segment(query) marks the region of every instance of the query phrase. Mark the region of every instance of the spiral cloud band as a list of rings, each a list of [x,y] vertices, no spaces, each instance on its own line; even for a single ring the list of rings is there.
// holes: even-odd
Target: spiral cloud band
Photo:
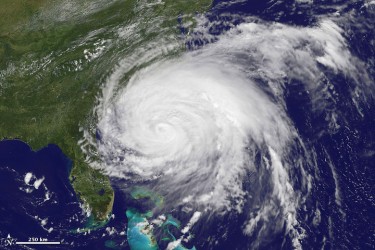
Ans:
[[[298,229],[297,210],[311,186],[307,166],[313,164],[313,160],[300,139],[296,130],[287,115],[283,93],[285,84],[293,80],[303,82],[310,93],[315,109],[324,108],[322,97],[329,99],[326,92],[320,92],[323,76],[321,66],[327,67],[334,72],[343,72],[360,84],[366,84],[366,74],[359,75],[360,65],[347,49],[339,27],[331,21],[322,21],[318,28],[296,28],[287,26],[256,23],[242,24],[219,37],[218,41],[193,52],[189,52],[176,59],[162,60],[138,71],[133,75],[125,87],[114,94],[109,92],[113,97],[104,96],[104,102],[99,110],[99,121],[100,141],[96,147],[105,162],[104,170],[107,174],[141,183],[147,182],[150,187],[164,196],[171,209],[178,205],[185,206],[186,210],[222,214],[232,211],[248,214],[248,220],[243,226],[243,233],[250,235],[259,227],[258,234],[280,230],[284,225],[292,236],[295,247],[299,247],[299,240],[303,235],[303,229]],[[260,222],[269,220],[274,219],[273,225]],[[294,183],[293,175],[298,175],[298,182]],[[293,148],[298,154],[290,155]]]
[[[287,122],[280,114],[280,110],[250,81],[243,77],[238,69],[219,64],[213,61],[191,57],[183,60],[164,63],[153,68],[144,70],[132,79],[105,118],[100,124],[101,132],[112,145],[111,155],[118,149],[130,149],[124,153],[124,162],[119,165],[112,165],[112,171],[125,173],[130,172],[145,178],[160,178],[169,183],[176,185],[180,189],[185,185],[183,192],[197,200],[220,206],[225,204],[228,199],[225,194],[230,194],[239,198],[243,195],[241,187],[241,180],[247,169],[251,170],[252,165],[245,148],[252,143],[258,147],[266,145],[279,151],[287,140],[290,133]],[[105,144],[107,151],[109,145]]]

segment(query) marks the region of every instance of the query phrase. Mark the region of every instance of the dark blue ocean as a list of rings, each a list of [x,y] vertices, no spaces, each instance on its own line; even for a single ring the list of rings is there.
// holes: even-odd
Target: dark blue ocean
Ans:
[[[328,109],[320,113],[314,113],[310,97],[301,82],[294,82],[287,87],[285,98],[289,115],[302,139],[316,152],[319,176],[323,176],[318,185],[313,187],[311,201],[320,201],[321,221],[318,228],[311,226],[313,222],[304,220],[309,214],[308,207],[300,210],[298,216],[301,220],[308,236],[302,242],[303,249],[375,249],[375,98],[369,98],[361,103],[361,114],[357,112],[351,94],[356,85],[343,75],[331,74],[326,68],[322,68],[337,92],[330,106],[339,112],[338,123],[341,125],[333,134],[324,119],[328,114]],[[35,249],[128,249],[126,238],[126,209],[130,206],[136,206],[123,191],[128,189],[131,183],[123,183],[117,179],[112,179],[116,197],[113,211],[114,217],[102,228],[83,233],[77,233],[77,228],[85,228],[87,220],[69,180],[72,163],[56,145],[47,145],[39,151],[32,151],[28,145],[18,140],[2,140],[0,147],[0,249],[34,249],[8,244],[4,241],[9,234],[13,240],[28,241],[30,237],[44,238],[49,240],[62,242],[61,246],[39,246]],[[239,24],[244,21],[244,16],[255,16],[263,20],[304,27],[315,26],[318,16],[336,13],[339,9],[341,13],[351,13],[351,19],[339,24],[345,31],[345,37],[349,42],[349,50],[364,62],[371,77],[375,80],[375,8],[364,8],[365,1],[315,1],[313,5],[294,1],[266,1],[258,0],[227,4],[231,1],[221,1],[215,0],[212,8],[207,14],[207,18],[217,23],[209,30],[213,36],[218,35],[229,29],[228,23]],[[235,229],[236,221],[243,221],[241,217],[222,218],[232,230],[227,233],[217,250],[243,249],[249,239],[241,234],[241,228]],[[259,249],[292,249],[292,243],[281,234],[276,236]],[[189,244],[200,249],[208,249],[203,236],[197,235]],[[194,50],[212,41],[193,39],[186,44],[188,49]],[[340,205],[335,199],[336,186],[340,187]],[[336,176],[332,173],[331,165],[335,166]],[[333,235],[328,240],[325,235]],[[234,16],[226,13],[239,14]],[[211,233],[209,228],[207,234]]]
[[[51,144],[40,150],[35,152],[24,142],[17,140],[2,140],[0,144],[0,234],[1,241],[0,249],[105,249],[106,244],[113,246],[126,245],[125,236],[119,235],[121,231],[125,231],[126,221],[124,204],[121,199],[116,199],[113,211],[117,216],[102,228],[88,232],[77,233],[78,228],[82,229],[87,227],[88,219],[83,212],[69,180],[69,174],[73,163],[63,153],[60,148],[55,145]],[[61,245],[45,246],[33,246],[9,245],[5,241],[9,234],[15,242],[34,240],[29,238],[44,239],[50,241],[61,242]],[[29,173],[33,174],[30,181],[26,184],[25,177]],[[39,180],[43,180],[39,186],[34,184]],[[110,235],[111,230],[117,234]],[[115,246],[108,249],[116,249]]]
[[[311,225],[312,221],[307,222],[304,226],[308,229],[307,236],[303,241],[303,249],[375,249],[375,103],[374,96],[363,101],[361,107],[362,115],[358,112],[351,94],[355,88],[355,83],[343,75],[332,74],[325,66],[320,68],[334,86],[337,94],[325,110],[320,113],[314,112],[311,99],[302,82],[292,82],[288,85],[285,97],[288,113],[302,138],[317,154],[317,162],[319,173],[323,178],[318,185],[313,187],[311,201],[319,201],[321,207],[321,223],[318,230]],[[227,1],[215,0],[214,5],[208,16],[209,20],[216,23],[209,29],[213,36],[220,34],[229,29],[232,24],[236,25],[245,21],[245,17],[252,16],[266,21],[275,22],[300,27],[314,27],[323,15],[334,15],[338,13],[343,17],[350,12],[350,18],[343,20],[337,24],[345,30],[344,36],[347,40],[350,52],[366,63],[366,69],[375,80],[375,7],[366,8],[366,1],[314,1],[313,5],[305,1],[264,1],[260,0],[246,1]],[[333,132],[327,125],[325,118],[332,109],[339,111],[340,116],[338,120],[340,128]],[[292,249],[291,244],[286,242],[281,234],[279,239],[275,239],[262,249]],[[194,49],[203,45],[209,41],[199,39],[187,44],[188,48]],[[335,201],[335,185],[340,186],[341,200],[340,206]],[[299,216],[302,222],[309,212],[301,210]],[[230,239],[223,249],[231,249],[233,245]],[[332,164],[336,168],[335,179],[331,170]],[[330,235],[333,237],[326,241],[322,235]],[[232,239],[238,238],[239,232],[235,232]],[[246,241],[239,237],[238,241]]]

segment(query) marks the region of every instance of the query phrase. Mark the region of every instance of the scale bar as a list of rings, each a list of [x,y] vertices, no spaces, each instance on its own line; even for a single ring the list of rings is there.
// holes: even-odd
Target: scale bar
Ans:
[[[60,242],[45,242],[41,241],[43,242],[16,242],[17,245],[58,245],[62,243]]]

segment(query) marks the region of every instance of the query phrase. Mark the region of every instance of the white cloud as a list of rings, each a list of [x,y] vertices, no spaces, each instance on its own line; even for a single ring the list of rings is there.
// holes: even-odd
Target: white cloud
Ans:
[[[340,73],[353,79],[359,85],[368,80],[366,74],[359,74],[362,63],[351,54],[342,33],[342,29],[331,20],[323,20],[315,27],[304,28],[272,23],[252,22],[239,25],[225,34],[218,37],[218,41],[193,52],[188,52],[176,59],[160,60],[147,67],[137,71],[130,79],[126,87],[118,89],[124,74],[150,60],[156,60],[163,52],[150,46],[139,49],[131,56],[123,60],[108,79],[101,104],[97,109],[99,120],[98,125],[102,138],[97,148],[104,162],[103,170],[109,175],[136,180],[149,180],[155,183],[154,188],[162,192],[166,200],[175,200],[176,196],[192,209],[211,213],[244,212],[248,191],[242,186],[252,172],[261,175],[257,167],[259,163],[270,176],[269,188],[256,212],[249,214],[243,229],[244,233],[250,235],[259,227],[257,238],[261,239],[262,233],[280,230],[286,226],[296,248],[301,248],[300,241],[305,235],[297,220],[297,211],[305,195],[311,187],[311,179],[304,167],[308,162],[308,153],[304,152],[299,155],[290,155],[290,148],[297,145],[305,149],[302,142],[287,115],[284,94],[285,87],[292,81],[300,81],[311,95],[312,104],[320,108],[324,107],[324,97],[329,93],[322,91],[326,71],[336,74]],[[304,193],[294,189],[290,173],[293,168],[301,168],[300,180]],[[262,161],[258,162],[256,156],[260,152]],[[177,44],[172,44],[169,51],[173,51]],[[207,35],[209,41],[213,35]]]

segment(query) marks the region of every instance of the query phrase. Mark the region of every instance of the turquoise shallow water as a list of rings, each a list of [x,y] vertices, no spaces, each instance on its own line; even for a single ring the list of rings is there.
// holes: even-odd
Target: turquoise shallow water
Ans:
[[[190,249],[184,247],[182,243],[178,243],[175,235],[171,231],[172,228],[180,229],[181,223],[171,215],[165,215],[159,216],[159,221],[152,223],[153,217],[153,213],[149,211],[143,213],[134,208],[128,208],[126,212],[126,216],[128,220],[127,237],[131,250],[149,250],[160,249],[158,243],[171,244],[175,243],[173,249],[182,250],[188,250]],[[163,198],[161,196],[151,191],[144,188],[134,187],[131,193],[133,198],[136,200],[143,199],[150,199],[156,208],[160,208],[163,204],[159,201]],[[158,229],[160,232],[157,238],[154,233],[154,229]],[[193,246],[190,250],[196,250]]]
[[[150,226],[146,216],[138,213],[134,210],[128,209],[126,213],[128,219],[128,223],[127,236],[130,248],[136,250],[143,250],[141,249],[153,250],[158,249],[158,247],[151,230],[149,227]]]
[[[82,207],[67,181],[68,162],[58,149],[49,147],[34,153],[23,146],[10,151],[9,144],[2,152],[20,157],[0,166],[2,191],[0,239],[10,235],[22,240],[34,234],[65,242],[60,248],[91,249],[163,249],[175,242],[174,249],[299,249],[373,249],[375,244],[373,184],[374,178],[375,105],[372,93],[375,78],[374,25],[375,7],[368,1],[345,2],[329,1],[321,2],[297,1],[279,2],[255,0],[251,1],[215,1],[213,8],[194,22],[179,9],[170,9],[160,1],[118,1],[94,5],[86,4],[47,9],[37,15],[26,29],[26,35],[17,39],[0,38],[6,50],[7,62],[0,69],[1,113],[1,131],[9,136],[30,138],[33,145],[47,145],[50,140],[58,142],[75,153],[83,151],[86,160],[95,168],[106,162],[116,194],[115,206],[107,224],[88,230],[76,230],[85,227],[90,209]],[[265,134],[277,145],[279,137],[289,133],[274,133],[282,122],[274,117],[282,113],[293,128],[293,146],[284,150],[274,150],[266,145],[253,146],[260,133],[246,134],[246,138],[253,136],[250,144],[239,148],[253,161],[245,161],[241,168],[234,168],[234,162],[241,158],[234,154],[223,168],[217,168],[216,163],[242,145],[220,121],[215,119],[221,112],[208,113],[198,100],[209,100],[220,86],[216,85],[201,95],[194,91],[193,102],[178,102],[190,94],[189,84],[182,84],[171,96],[157,88],[140,91],[134,96],[150,95],[142,101],[154,100],[137,118],[143,118],[149,110],[164,111],[153,118],[163,117],[162,126],[157,126],[157,139],[168,137],[164,131],[171,131],[180,136],[175,144],[156,144],[161,140],[149,140],[153,133],[134,133],[136,139],[146,139],[146,153],[166,153],[172,160],[165,162],[171,176],[162,177],[167,171],[160,165],[153,174],[149,156],[115,143],[105,135],[105,125],[100,132],[98,121],[104,112],[109,110],[115,114],[108,124],[112,126],[107,132],[117,140],[122,138],[116,133],[121,121],[127,121],[122,109],[112,109],[128,80],[145,76],[143,69],[174,58],[174,71],[181,72],[178,62],[191,55],[201,55],[192,58],[189,69],[200,74],[185,74],[177,80],[190,78],[204,85],[202,68],[212,70],[201,62],[215,63],[215,77],[237,79],[234,75],[221,73],[235,65],[241,69],[237,75],[246,75],[247,83],[256,85],[264,95],[255,95],[247,100],[238,95],[231,99],[235,104],[259,102],[246,109],[255,112],[252,121],[258,120],[265,106],[259,96],[266,96],[280,110],[266,123],[261,123],[260,130],[271,127]],[[189,169],[190,154],[181,160],[180,168],[168,164],[186,149],[196,153],[197,168]],[[202,211],[202,217],[190,227],[189,242],[177,243],[195,211]],[[138,169],[121,165],[126,156],[146,160],[145,168]],[[98,155],[98,148],[106,143],[115,149],[107,155]],[[220,191],[213,202],[208,195],[196,197],[184,194],[210,194],[211,188]],[[215,213],[211,209],[219,200],[229,206]],[[30,183],[25,184],[26,170],[34,173]],[[152,121],[148,120],[133,127],[145,129]],[[45,152],[52,152],[52,158],[39,161]],[[194,31],[183,25],[189,23],[198,25]],[[229,120],[242,120],[234,114]],[[237,171],[249,167],[252,171]],[[208,79],[215,79],[208,71]],[[237,92],[246,93],[245,87]],[[72,209],[65,213],[64,206]],[[170,128],[177,124],[176,131]],[[226,182],[228,176],[235,176]]]

